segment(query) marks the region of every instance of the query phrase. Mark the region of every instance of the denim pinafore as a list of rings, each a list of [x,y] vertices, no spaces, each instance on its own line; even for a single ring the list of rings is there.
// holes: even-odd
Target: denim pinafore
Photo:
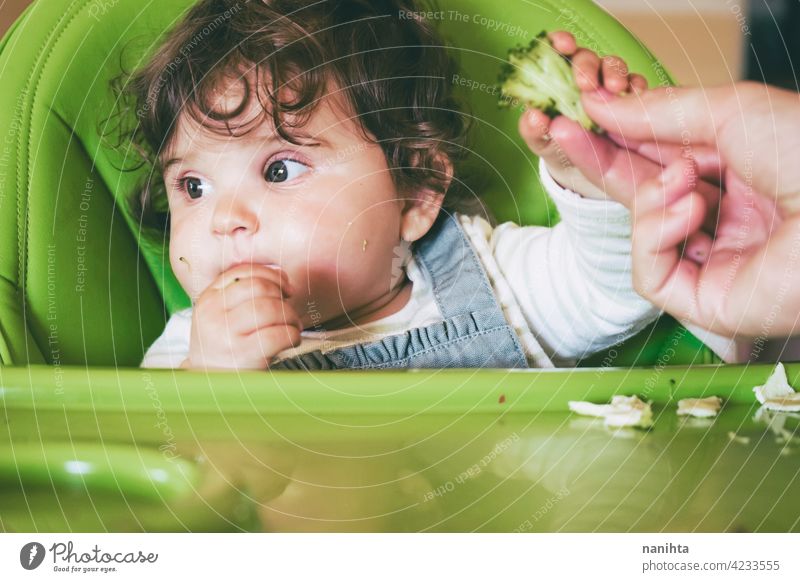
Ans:
[[[414,256],[420,268],[429,275],[437,305],[443,317],[442,321],[370,342],[351,345],[325,352],[316,350],[276,362],[269,368],[299,370],[421,368],[527,368],[528,364],[517,334],[507,322],[494,294],[486,274],[457,217],[442,211],[431,229],[414,247]]]

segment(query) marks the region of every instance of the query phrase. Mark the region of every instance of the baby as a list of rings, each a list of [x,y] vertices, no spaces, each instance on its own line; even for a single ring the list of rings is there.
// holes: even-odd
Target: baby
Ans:
[[[339,369],[477,367],[521,368],[566,365],[635,334],[658,315],[658,310],[636,294],[631,284],[629,211],[610,199],[575,167],[564,163],[563,148],[589,147],[580,126],[563,117],[550,121],[541,111],[527,110],[520,120],[520,133],[540,160],[541,179],[557,206],[562,221],[553,228],[519,226],[509,222],[493,228],[485,218],[462,211],[473,202],[458,173],[468,150],[466,118],[452,94],[456,67],[431,21],[402,16],[421,12],[412,0],[317,2],[304,7],[290,0],[239,3],[203,0],[190,9],[149,63],[127,85],[136,101],[139,124],[132,137],[149,155],[159,181],[146,186],[136,201],[145,218],[167,199],[170,264],[193,307],[173,314],[160,338],[148,349],[141,366],[207,369]],[[605,59],[578,47],[567,32],[550,35],[556,49],[571,57],[580,88],[588,92],[602,87],[614,93],[646,87],[643,77],[628,74],[620,59]]]

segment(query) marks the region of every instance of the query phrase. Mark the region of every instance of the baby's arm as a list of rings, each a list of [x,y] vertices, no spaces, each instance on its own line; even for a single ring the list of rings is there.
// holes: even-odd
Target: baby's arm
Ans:
[[[620,203],[586,199],[557,185],[541,162],[540,169],[543,183],[556,204],[562,219],[554,228],[522,227],[512,223],[502,224],[493,231],[490,244],[499,267],[505,276],[531,330],[547,353],[556,364],[565,364],[615,344],[637,333],[658,315],[659,310],[638,295],[633,288],[631,266],[631,221],[629,211]]]

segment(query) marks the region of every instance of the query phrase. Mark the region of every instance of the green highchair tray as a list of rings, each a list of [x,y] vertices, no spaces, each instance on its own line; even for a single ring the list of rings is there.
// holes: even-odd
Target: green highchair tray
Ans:
[[[139,370],[61,368],[56,375],[51,367],[0,368],[3,408],[0,425],[0,531],[705,531],[800,532],[800,509],[792,494],[800,474],[800,415],[761,410],[751,388],[764,383],[773,366],[716,366],[560,371],[457,370],[370,373],[351,371],[307,375],[289,372],[232,374]],[[569,400],[607,401],[615,394],[635,394],[653,403],[654,423],[650,429],[608,429],[600,419],[565,413]],[[719,416],[710,420],[676,415],[678,399],[713,395],[725,398]],[[790,382],[800,381],[800,365],[788,366]]]

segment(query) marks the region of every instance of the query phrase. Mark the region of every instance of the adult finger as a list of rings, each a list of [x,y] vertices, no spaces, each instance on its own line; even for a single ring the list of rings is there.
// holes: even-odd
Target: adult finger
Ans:
[[[558,148],[557,155],[558,159],[565,159],[576,167],[592,184],[606,192],[610,197],[630,208],[636,195],[639,185],[659,175],[663,170],[662,166],[632,151],[621,148],[607,138],[584,130],[579,124],[561,115],[550,123],[550,133]],[[699,181],[696,188],[707,199],[710,206],[717,206],[719,195],[718,189]]]
[[[678,170],[662,176],[662,180],[651,180],[642,185],[643,199],[647,201],[677,199],[670,204],[651,208],[641,207],[635,212],[632,247],[633,277],[636,291],[658,306],[681,318],[688,318],[694,313],[696,301],[696,290],[700,275],[700,266],[682,255],[682,248],[685,241],[698,233],[706,213],[705,199],[691,189],[691,184],[680,167],[683,162],[677,162]]]
[[[622,148],[634,151],[646,158],[651,160],[662,166],[666,166],[680,158],[692,157],[696,163],[699,176],[713,180],[718,183],[722,180],[724,168],[719,152],[715,146],[694,146],[664,142],[660,143],[634,140],[614,132],[608,132],[606,136]]]
[[[605,130],[624,135],[628,139],[646,141],[663,141],[681,143],[688,140],[695,144],[711,145],[716,143],[716,130],[729,114],[728,93],[721,88],[714,89],[661,87],[639,94],[614,96],[595,91],[584,92],[581,97],[583,105],[588,115]]]
[[[713,240],[711,236],[701,230],[690,236],[685,243],[683,256],[689,259],[700,265],[704,264],[709,258],[711,254],[713,245]]]

